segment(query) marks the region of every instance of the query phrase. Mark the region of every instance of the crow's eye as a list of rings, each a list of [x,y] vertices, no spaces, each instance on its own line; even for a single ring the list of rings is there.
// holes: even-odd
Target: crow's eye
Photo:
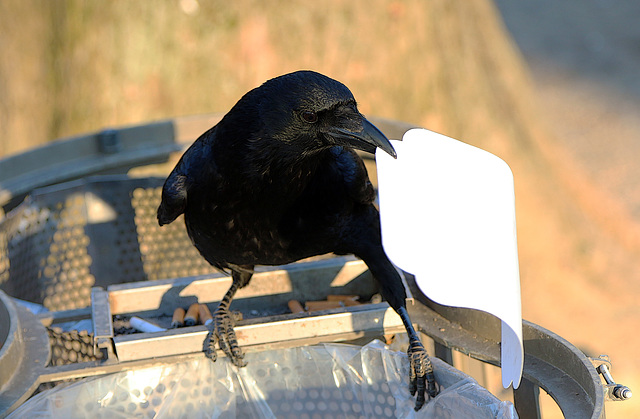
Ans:
[[[317,122],[318,120],[318,116],[315,112],[309,111],[303,111],[301,114],[302,119],[306,122],[312,124]]]

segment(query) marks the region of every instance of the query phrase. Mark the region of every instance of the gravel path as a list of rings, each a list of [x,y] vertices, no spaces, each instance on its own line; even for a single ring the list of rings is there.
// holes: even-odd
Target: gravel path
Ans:
[[[640,223],[640,89],[640,2],[629,0],[539,0],[535,2],[516,2],[508,0],[496,0],[506,24],[528,63],[539,97],[541,113],[558,140],[567,147],[595,181],[621,199]]]
[[[640,23],[640,2],[632,0],[538,0],[534,2],[495,0],[507,26],[528,64],[538,97],[541,117],[554,137],[586,172],[590,179],[624,205],[633,218],[640,224]],[[615,378],[638,392],[640,385],[640,364],[636,346],[627,333],[638,333],[640,313],[640,297],[620,293],[610,285],[606,297],[589,287],[588,278],[581,282],[571,283],[556,281],[554,294],[572,295],[572,317],[586,320],[582,322],[559,319],[561,328],[570,331],[571,339],[595,343],[609,351],[614,363]],[[606,406],[607,418],[640,417],[640,396],[625,402],[608,402]],[[558,410],[543,410],[545,418],[563,417]],[[612,313],[623,313],[624,324],[612,320]],[[621,279],[628,279],[624,272],[617,272]],[[594,316],[603,318],[600,322],[594,321]],[[552,402],[545,401],[543,408]]]

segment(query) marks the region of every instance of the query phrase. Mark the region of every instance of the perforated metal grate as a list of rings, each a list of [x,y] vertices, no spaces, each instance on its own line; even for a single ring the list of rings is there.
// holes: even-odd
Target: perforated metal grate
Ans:
[[[136,281],[180,277],[210,273],[215,271],[198,253],[188,238],[182,219],[162,228],[157,225],[156,211],[160,201],[161,178],[131,179],[125,176],[111,176],[89,178],[36,191],[19,206],[9,213],[0,224],[0,287],[12,296],[40,303],[52,310],[66,310],[89,306],[91,287]]]
[[[157,207],[161,197],[161,187],[155,188],[137,188],[133,190],[132,205],[135,210],[135,222],[137,229],[140,250],[146,277],[151,280],[192,276],[210,273],[213,269],[200,255],[187,236],[184,224],[183,216],[181,216],[172,223],[159,229],[156,216]]]
[[[90,290],[96,280],[90,272],[91,257],[86,253],[90,238],[85,234],[86,216],[82,204],[82,198],[75,194],[70,194],[54,205],[42,206],[35,200],[29,199],[8,216],[2,224],[1,233],[3,245],[0,280],[4,288],[10,295],[39,302],[52,310],[71,309],[87,306],[90,302]]]

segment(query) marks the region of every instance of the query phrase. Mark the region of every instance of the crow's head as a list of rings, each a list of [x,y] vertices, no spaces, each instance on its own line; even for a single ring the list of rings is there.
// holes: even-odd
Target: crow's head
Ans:
[[[341,83],[323,75],[312,71],[298,71],[269,80],[253,91],[254,100],[258,100],[257,110],[262,124],[261,130],[264,136],[278,141],[285,142],[301,152],[311,152],[333,146],[340,145],[373,153],[377,147],[394,157],[396,153],[386,136],[373,125],[358,111],[355,99],[349,89]]]

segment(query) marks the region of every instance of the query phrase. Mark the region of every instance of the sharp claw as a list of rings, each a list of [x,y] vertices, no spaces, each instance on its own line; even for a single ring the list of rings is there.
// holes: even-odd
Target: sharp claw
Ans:
[[[233,340],[231,341],[231,345],[230,347],[232,356],[231,358],[236,366],[241,367],[246,366],[246,361],[244,361],[244,354],[241,348],[238,346],[237,341],[235,338],[235,333],[233,333]]]
[[[243,360],[243,355],[239,357],[234,357],[233,356],[232,361],[237,367],[241,368],[247,365],[247,362]]]
[[[410,364],[410,379],[409,390],[411,395],[414,396],[416,392],[417,388],[417,379],[415,369],[411,360],[411,356],[409,354]]]
[[[431,366],[431,363],[429,361],[429,367],[428,372],[426,376],[426,381],[428,385],[427,391],[430,397],[433,398],[437,396],[438,392],[435,381],[435,378],[433,374],[433,370]]]
[[[415,411],[419,411],[423,406],[424,405],[426,400],[424,392],[418,392],[418,396],[416,398],[416,403],[414,409]]]
[[[416,412],[417,411],[421,409],[421,408],[424,404],[426,400],[425,391],[425,377],[423,376],[417,380],[417,389],[416,404],[414,408]]]
[[[204,350],[205,356],[212,360],[214,362],[216,361],[217,357],[216,347],[217,337],[214,330],[210,330],[204,342]]]

